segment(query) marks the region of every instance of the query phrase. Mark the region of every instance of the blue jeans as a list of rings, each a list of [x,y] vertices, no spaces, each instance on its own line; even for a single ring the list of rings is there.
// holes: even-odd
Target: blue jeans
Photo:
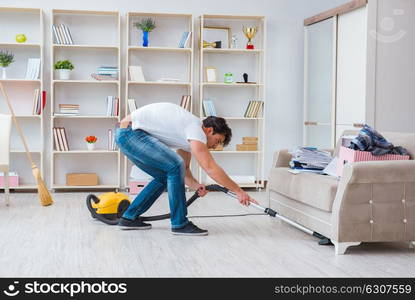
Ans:
[[[126,128],[116,128],[115,141],[123,153],[139,168],[150,175],[154,178],[137,196],[123,215],[123,218],[133,220],[147,211],[167,187],[171,217],[171,224],[172,228],[179,228],[184,226],[188,223],[184,181],[185,175],[185,167],[183,159],[176,153],[159,140],[142,130],[132,130],[130,126]]]

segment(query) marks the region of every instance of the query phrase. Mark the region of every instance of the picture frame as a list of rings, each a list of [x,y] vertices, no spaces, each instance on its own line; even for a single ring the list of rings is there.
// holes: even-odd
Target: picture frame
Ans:
[[[214,67],[205,67],[205,78],[206,82],[217,82],[217,69]]]
[[[210,26],[206,26],[204,27],[203,28],[203,39],[208,42],[212,42],[221,41],[221,48],[230,48],[232,35],[231,32],[231,28],[227,27]]]

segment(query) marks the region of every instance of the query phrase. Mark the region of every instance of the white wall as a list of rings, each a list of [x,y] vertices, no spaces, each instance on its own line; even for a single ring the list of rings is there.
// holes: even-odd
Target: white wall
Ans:
[[[45,51],[45,87],[47,91],[50,87],[50,74],[48,74],[50,58],[50,13],[50,9],[80,9],[103,10],[119,10],[122,17],[122,28],[125,29],[125,14],[129,11],[162,12],[192,13],[195,17],[195,32],[199,25],[198,18],[201,14],[242,14],[263,15],[267,17],[267,58],[266,99],[267,103],[266,128],[265,174],[267,174],[271,165],[273,153],[276,149],[296,147],[302,143],[303,101],[303,19],[349,1],[346,0],[234,0],[225,1],[221,0],[164,0],[142,1],[120,0],[73,0],[69,1],[45,0],[40,1],[28,0],[0,0],[0,6],[37,7],[44,9]],[[49,174],[48,161],[51,153],[46,152],[44,177],[48,180]],[[50,143],[48,117],[45,125],[47,146]],[[197,55],[195,59],[194,82],[198,82]],[[124,54],[125,30],[122,30],[122,52]],[[194,97],[197,101],[198,90],[194,90]],[[45,114],[49,115],[49,106]],[[124,99],[123,90],[122,87],[122,99]],[[121,65],[125,65],[124,60]]]

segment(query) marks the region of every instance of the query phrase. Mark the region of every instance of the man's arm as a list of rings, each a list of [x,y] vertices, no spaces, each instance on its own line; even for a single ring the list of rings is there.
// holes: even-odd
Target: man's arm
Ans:
[[[205,144],[199,141],[191,140],[190,145],[192,153],[196,158],[198,160],[199,164],[213,180],[237,194],[239,201],[244,205],[249,205],[250,200],[251,202],[258,203],[253,199],[235,183],[215,161],[212,156],[209,150]]]
[[[183,159],[185,164],[185,184],[194,190],[198,190],[198,189],[200,185],[199,183],[193,176],[190,169],[191,155],[192,154],[188,152],[180,149],[178,149],[177,152]]]

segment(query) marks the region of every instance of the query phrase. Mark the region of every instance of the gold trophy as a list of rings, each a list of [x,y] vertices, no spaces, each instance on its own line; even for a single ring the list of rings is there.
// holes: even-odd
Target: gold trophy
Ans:
[[[246,44],[246,49],[254,49],[254,44],[253,46],[252,40],[255,36],[257,32],[257,27],[247,27],[243,26],[243,31],[245,35],[248,39],[247,46]]]

